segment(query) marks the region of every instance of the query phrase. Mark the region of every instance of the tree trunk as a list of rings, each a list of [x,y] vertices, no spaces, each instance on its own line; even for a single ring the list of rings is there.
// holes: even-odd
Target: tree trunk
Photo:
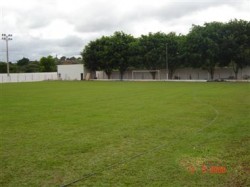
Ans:
[[[240,67],[232,60],[231,62],[233,69],[235,77],[233,78],[238,79],[238,75]]]
[[[233,70],[235,74],[235,79],[238,79],[239,66],[236,64],[237,65],[233,66]]]
[[[126,71],[127,70],[120,70],[120,80],[123,80],[124,74]]]
[[[155,80],[156,74],[156,72],[150,72],[152,76],[152,79]]]
[[[173,69],[169,69],[169,77],[167,78],[172,79],[173,79],[173,77],[175,70]],[[178,79],[179,79],[179,78],[178,77]]]
[[[91,71],[91,79],[95,79],[96,77],[96,71]]]
[[[238,71],[239,70],[235,71],[235,78],[237,81],[238,77]]]
[[[210,68],[209,70],[210,78],[212,81],[214,78],[214,71],[215,69],[214,68]]]
[[[109,73],[107,75],[109,80],[111,78],[111,74]]]
[[[112,70],[105,70],[105,72],[109,80],[111,78]]]
[[[214,80],[214,71],[212,70],[208,73],[210,73],[211,80]]]
[[[120,80],[123,80],[124,72],[120,72]]]

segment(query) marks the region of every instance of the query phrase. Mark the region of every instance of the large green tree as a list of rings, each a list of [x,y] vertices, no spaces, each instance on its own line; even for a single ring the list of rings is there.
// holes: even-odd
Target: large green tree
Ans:
[[[111,43],[112,44],[110,50],[113,52],[110,54],[111,59],[110,59],[115,65],[115,69],[116,67],[119,71],[120,73],[120,77],[121,81],[125,72],[132,64],[131,63],[131,59],[133,55],[132,51],[133,47],[133,42],[135,42],[135,40],[133,36],[126,34],[123,32],[115,32],[113,36],[110,37]]]
[[[49,57],[43,57],[40,59],[40,63],[41,71],[44,72],[52,72],[56,71],[56,64],[55,59],[51,56],[47,56]]]
[[[113,52],[114,44],[112,40],[111,36],[103,36],[98,40],[99,44],[98,56],[98,60],[100,65],[100,68],[105,72],[108,77],[108,79],[110,79],[113,71],[117,66],[113,56],[114,56]]]
[[[85,47],[81,53],[81,54],[83,61],[85,67],[91,72],[91,75],[93,78],[97,75],[94,73],[98,70],[100,70],[100,54],[99,56],[100,46],[99,39],[98,39],[94,41],[90,41]]]
[[[209,72],[210,76],[210,79],[213,81],[215,68],[219,65],[220,55],[221,51],[220,50],[222,41],[223,33],[223,24],[219,22],[212,22],[210,23],[206,23],[202,26],[198,26],[194,25],[192,29],[188,35],[187,36],[187,40],[189,48],[188,47],[190,56],[191,55],[190,59],[192,59],[192,61],[191,66],[205,69]]]
[[[179,68],[183,66],[185,61],[184,60],[185,50],[184,46],[186,37],[183,35],[177,35],[174,33],[169,33],[167,36],[166,42],[167,44],[167,63],[168,73],[169,79],[173,79],[174,72]]]
[[[166,64],[164,59],[166,58],[166,45],[167,41],[166,38],[166,34],[159,32],[157,33],[150,33],[147,35],[142,35],[139,39],[139,43],[140,53],[143,63],[144,68],[148,70],[150,70],[153,72],[150,72],[152,76],[153,80],[154,78],[155,80],[156,72],[151,70],[157,70],[163,68],[165,64]]]
[[[221,66],[232,66],[233,69],[235,74],[235,78],[237,79],[239,70],[245,67],[250,64],[250,22],[241,20],[231,20],[231,21],[225,24],[224,25],[224,36],[221,38],[223,39],[221,49]]]
[[[180,35],[176,35],[176,34],[172,32],[167,35],[163,33],[157,32],[159,33],[153,33],[155,34],[150,33],[147,35],[142,35],[139,39],[140,55],[141,53],[144,68],[148,70],[167,69],[169,78],[172,79],[174,73],[176,69],[180,67],[182,61],[183,51],[182,47],[184,42],[184,36]],[[150,73],[152,74],[152,78],[155,79],[156,74],[155,70]]]

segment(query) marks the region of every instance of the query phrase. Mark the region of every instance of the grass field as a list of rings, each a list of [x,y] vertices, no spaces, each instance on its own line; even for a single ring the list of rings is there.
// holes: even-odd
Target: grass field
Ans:
[[[0,186],[63,186],[78,179],[83,178],[71,186],[204,186],[248,186],[250,182],[250,83],[189,83],[155,82],[40,82],[38,83],[24,83],[0,84],[0,155],[1,161]],[[223,168],[223,170],[214,170],[214,168]]]

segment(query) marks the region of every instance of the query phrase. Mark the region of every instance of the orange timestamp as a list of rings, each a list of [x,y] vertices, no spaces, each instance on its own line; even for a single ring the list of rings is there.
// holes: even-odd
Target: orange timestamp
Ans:
[[[227,171],[226,167],[222,166],[211,166],[209,167],[205,165],[202,165],[201,170],[203,174],[207,173],[214,174],[223,174],[227,172]],[[188,169],[189,172],[193,174],[196,172],[196,168],[194,166],[190,166]]]

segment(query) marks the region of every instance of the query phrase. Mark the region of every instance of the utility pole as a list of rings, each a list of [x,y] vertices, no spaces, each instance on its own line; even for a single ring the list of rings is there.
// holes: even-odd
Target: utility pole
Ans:
[[[6,42],[6,56],[7,70],[7,75],[9,78],[9,72],[10,74],[9,69],[9,58],[8,45],[8,41],[11,40],[12,40],[12,34],[7,34],[9,35],[5,34],[2,34],[2,40],[5,40]]]
[[[166,80],[168,80],[168,70],[169,72],[168,67],[168,45],[166,42]]]

